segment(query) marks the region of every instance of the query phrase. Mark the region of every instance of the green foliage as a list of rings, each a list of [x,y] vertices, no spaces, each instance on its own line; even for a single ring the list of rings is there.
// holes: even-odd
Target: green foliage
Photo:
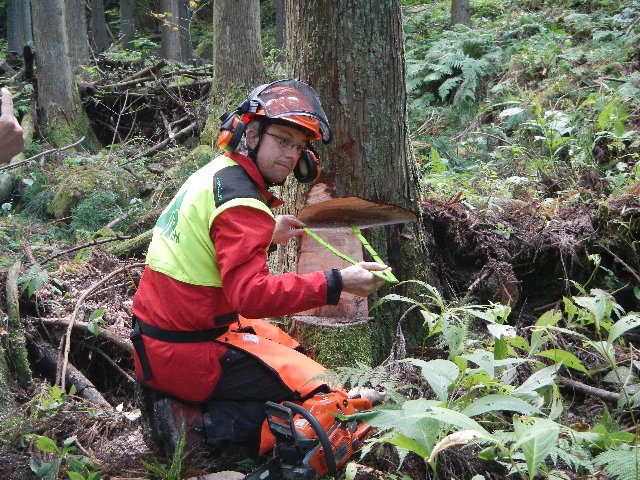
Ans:
[[[64,471],[70,480],[98,480],[101,476],[101,472],[97,470],[93,461],[89,458],[83,455],[73,453],[77,448],[73,445],[76,440],[75,435],[64,440],[62,446],[58,446],[54,440],[45,436],[32,434],[26,436],[27,439],[35,441],[35,445],[40,451],[52,459],[47,461],[32,457],[30,461],[30,468],[38,477],[48,480],[53,480],[59,478],[59,474]]]
[[[164,480],[180,480],[183,467],[184,450],[186,443],[186,435],[184,432],[178,440],[172,459],[171,464],[168,466],[158,461],[151,462],[147,462],[143,460],[141,462],[149,474],[153,477],[160,478]]]
[[[73,219],[70,226],[73,231],[82,230],[93,232],[103,227],[122,212],[117,205],[117,197],[113,192],[107,191],[97,191],[86,198],[73,210]]]
[[[32,265],[27,271],[27,272],[18,279],[18,283],[20,286],[21,293],[27,291],[28,296],[31,297],[45,286],[49,280],[49,273],[39,265]]]
[[[484,31],[474,31],[471,36],[470,30],[463,26],[456,26],[456,30],[444,32],[432,44],[407,51],[407,89],[410,96],[413,109],[441,102],[461,103],[465,101],[475,101],[482,84],[497,74],[502,63],[502,51],[494,35]]]
[[[635,480],[640,478],[640,452],[638,447],[627,449],[614,449],[606,451],[598,455],[595,460],[595,464],[599,466],[604,466],[604,472],[611,476],[617,480]]]

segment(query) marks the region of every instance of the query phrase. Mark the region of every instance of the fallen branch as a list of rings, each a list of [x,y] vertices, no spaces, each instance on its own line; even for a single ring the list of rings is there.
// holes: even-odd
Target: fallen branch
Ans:
[[[160,150],[167,146],[167,145],[173,141],[176,141],[180,138],[192,132],[197,126],[197,122],[193,122],[183,129],[175,133],[172,138],[168,138],[152,147],[130,158],[119,166],[125,165],[134,161],[139,158],[147,156]]]
[[[6,281],[6,303],[7,323],[9,332],[8,337],[8,345],[7,352],[15,373],[15,377],[22,388],[28,388],[32,382],[32,374],[27,353],[24,328],[21,321],[19,307],[19,298],[18,279],[21,268],[21,262],[17,260],[8,271]]]
[[[71,341],[71,335],[72,329],[80,308],[84,301],[101,286],[117,275],[128,271],[129,268],[143,267],[145,263],[135,263],[137,264],[128,265],[112,272],[98,282],[89,287],[82,295],[78,301],[72,313],[66,333],[64,343],[64,351],[62,363],[62,367],[60,371],[60,375],[56,377],[56,382],[59,382],[62,389],[65,390],[65,380]]]
[[[574,380],[564,377],[558,376],[557,378],[559,383],[565,386],[570,387],[581,392],[601,399],[605,401],[617,402],[620,398],[620,394],[606,390],[595,387],[590,386],[578,381]]]
[[[163,68],[167,63],[166,59],[162,59],[156,63],[145,68],[121,80],[124,82],[132,80],[149,75],[153,75]]]
[[[133,237],[129,236],[119,236],[114,237],[110,237],[98,240],[94,240],[90,242],[71,248],[50,256],[41,261],[42,264],[46,263],[61,256],[86,248],[90,246],[94,246],[107,243],[118,240],[127,240]]]
[[[11,164],[0,167],[0,172],[13,169],[41,157],[51,153],[55,153],[63,151],[74,147],[78,145],[84,141],[85,137],[84,136],[75,142],[66,146],[58,148],[45,151],[21,161]]]
[[[68,365],[65,370],[65,377],[68,382],[76,387],[76,395],[86,399],[92,404],[102,408],[112,410],[111,406],[102,395],[88,379],[77,369],[72,365]],[[45,342],[28,335],[27,337],[29,345],[35,354],[36,360],[47,373],[54,376],[57,369],[57,354],[53,348]]]
[[[128,338],[124,338],[110,332],[104,328],[100,328],[96,336],[113,344],[120,348],[127,353],[133,354],[133,348]],[[69,327],[71,320],[59,318],[43,318],[38,320],[44,325],[55,326]],[[89,323],[76,320],[72,326],[73,329],[80,330],[95,335],[89,328]]]

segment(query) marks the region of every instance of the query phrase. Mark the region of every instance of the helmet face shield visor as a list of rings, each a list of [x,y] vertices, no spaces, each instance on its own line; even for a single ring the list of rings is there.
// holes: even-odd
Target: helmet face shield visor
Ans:
[[[331,139],[331,133],[326,115],[314,90],[307,84],[301,81],[288,79],[274,82],[257,88],[250,96],[251,102],[255,112],[272,119],[280,119],[294,123],[314,134],[312,140],[321,140],[327,144]]]

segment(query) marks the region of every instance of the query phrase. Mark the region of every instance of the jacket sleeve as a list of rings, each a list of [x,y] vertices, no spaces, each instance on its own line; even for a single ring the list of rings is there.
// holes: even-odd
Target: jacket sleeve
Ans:
[[[227,300],[238,313],[248,318],[258,318],[291,314],[337,302],[340,292],[335,296],[335,288],[327,289],[331,279],[322,271],[306,274],[287,273],[280,275],[271,275],[267,265],[267,250],[270,246],[275,225],[273,218],[264,212],[253,208],[240,206],[228,209],[216,217],[211,228],[211,234],[222,279],[222,289]]]

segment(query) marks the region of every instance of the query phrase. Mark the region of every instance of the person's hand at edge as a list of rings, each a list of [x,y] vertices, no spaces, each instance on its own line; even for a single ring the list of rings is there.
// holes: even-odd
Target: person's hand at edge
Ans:
[[[22,151],[24,147],[24,143],[23,130],[14,115],[13,110],[13,98],[11,93],[5,88],[0,89],[2,104],[0,114],[0,164],[6,164],[16,155]]]

